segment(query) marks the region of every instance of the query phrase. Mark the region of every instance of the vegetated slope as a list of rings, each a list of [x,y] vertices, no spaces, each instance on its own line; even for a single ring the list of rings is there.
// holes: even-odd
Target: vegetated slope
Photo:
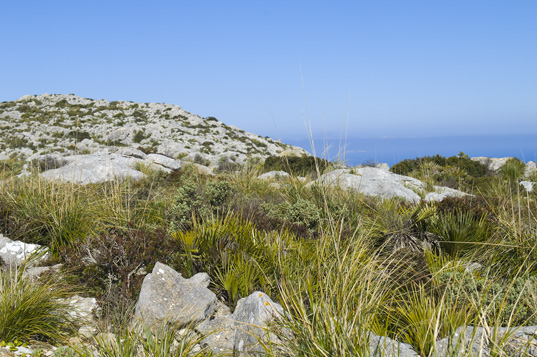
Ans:
[[[285,144],[270,138],[248,133],[236,127],[227,125],[212,117],[204,118],[188,112],[176,105],[156,103],[137,103],[121,101],[109,101],[83,98],[73,95],[45,95],[25,96],[15,101],[4,102],[0,103],[0,134],[3,139],[0,143],[0,159],[11,157],[27,157],[33,154],[62,153],[60,154],[91,153],[119,146],[127,146],[145,151],[164,154],[174,158],[194,157],[198,153],[206,160],[215,163],[224,156],[239,163],[250,157],[265,157],[290,152],[300,155],[307,154],[303,149]]]

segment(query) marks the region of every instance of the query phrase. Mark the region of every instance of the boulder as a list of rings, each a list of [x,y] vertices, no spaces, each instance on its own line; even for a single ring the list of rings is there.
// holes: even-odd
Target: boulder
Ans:
[[[46,171],[40,174],[46,179],[66,181],[81,184],[100,183],[117,179],[125,179],[129,178],[135,180],[142,179],[145,175],[134,168],[137,163],[143,163],[143,160],[116,154],[98,153],[100,154],[78,155],[64,157],[69,163],[59,168]]]
[[[269,296],[262,292],[256,291],[249,296],[238,301],[235,311],[231,317],[235,323],[234,346],[234,350],[242,355],[254,354],[257,352],[264,352],[260,340],[265,340],[267,336],[266,327],[268,323],[283,315],[283,308],[278,304],[272,301]],[[268,336],[273,343],[277,338],[273,335],[269,334]]]
[[[525,178],[529,178],[537,173],[537,166],[534,161],[530,161],[525,165],[524,176]]]
[[[27,259],[32,257],[38,254],[41,250],[45,249],[40,245],[34,244],[30,244],[19,241],[14,241],[0,234],[0,257],[3,262],[7,265],[14,266],[18,266],[22,264],[27,261]],[[48,253],[43,254],[45,255],[39,256],[38,260],[43,260],[48,257]]]
[[[371,196],[378,196],[384,198],[391,198],[398,197],[410,202],[418,202],[422,199],[414,190],[420,190],[424,188],[425,184],[417,179],[401,175],[395,174],[380,168],[366,167],[360,168],[335,170],[322,175],[320,178],[307,185],[308,186],[313,184],[329,186],[336,185],[342,188],[356,191]]]
[[[164,264],[157,262],[154,267],[153,272],[145,277],[141,289],[139,297],[135,310],[135,317],[142,319],[145,325],[152,325],[161,321],[167,321],[171,323],[192,324],[198,323],[206,319],[213,314],[216,308],[217,300],[216,295],[207,289],[208,281],[208,277],[206,273],[199,273],[189,279],[184,279],[181,274]]]
[[[145,160],[150,162],[164,167],[169,169],[173,171],[178,171],[181,167],[181,162],[178,160],[176,160],[166,156],[158,154],[150,154],[146,155]]]
[[[526,181],[521,181],[519,184],[524,188],[526,192],[533,192],[535,183],[534,182]]]
[[[513,157],[496,158],[480,157],[472,157],[471,160],[476,161],[488,167],[489,170],[496,172],[500,170],[503,165],[510,159]]]
[[[70,312],[71,317],[80,322],[88,322],[93,320],[93,315],[97,308],[98,310],[97,299],[88,297],[83,297],[76,295],[67,299],[68,304],[70,305],[72,309]]]
[[[434,186],[435,190],[435,192],[431,192],[426,195],[424,200],[427,202],[441,201],[445,198],[450,197],[455,197],[474,196],[464,192],[454,189],[448,187],[438,186]]]
[[[275,179],[280,178],[286,178],[290,176],[289,173],[282,171],[271,171],[269,172],[268,172],[258,176],[257,178],[263,180]]]

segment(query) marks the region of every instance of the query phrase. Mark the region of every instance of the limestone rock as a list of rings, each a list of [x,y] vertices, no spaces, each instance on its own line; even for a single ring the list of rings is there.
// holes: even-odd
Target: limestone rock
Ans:
[[[471,160],[476,161],[488,167],[489,170],[496,172],[500,170],[501,168],[511,157],[498,158],[478,157],[472,157]]]
[[[205,320],[196,327],[196,331],[205,337],[201,342],[201,346],[216,354],[229,354],[233,352],[235,333],[235,323],[230,315],[225,317],[217,317]]]
[[[519,184],[524,188],[526,192],[533,192],[535,183],[534,182],[526,181],[521,181]]]
[[[317,184],[320,185],[336,185],[345,189],[349,189],[371,196],[378,196],[384,198],[389,198],[398,197],[410,202],[419,202],[421,199],[419,195],[412,190],[420,190],[424,188],[425,184],[417,179],[392,173],[379,168],[366,167],[351,169],[341,169],[332,171],[322,175],[320,178],[307,185]]]
[[[448,187],[438,186],[434,186],[435,190],[435,192],[431,192],[426,195],[424,200],[427,202],[440,201],[448,197],[455,197],[474,196],[464,192],[454,189]]]
[[[41,246],[36,244],[30,244],[19,241],[14,241],[0,234],[0,257],[6,265],[11,265],[18,266],[25,262],[29,258],[30,258],[39,253],[39,251],[45,249]],[[44,253],[44,255],[38,257],[38,260],[42,260],[48,258],[48,253]]]
[[[224,124],[215,118],[202,118],[175,105],[159,103],[136,103],[121,101],[110,102],[79,97],[75,95],[45,95],[25,96],[0,108],[0,137],[12,137],[15,144],[7,144],[0,154],[0,158],[13,156],[28,157],[33,154],[58,153],[64,156],[76,154],[76,152],[93,153],[125,147],[166,155],[172,158],[180,158],[188,154],[202,153],[213,166],[217,165],[220,158],[224,155],[240,165],[253,156],[263,159],[271,155],[295,154],[299,156],[308,155],[304,149],[283,144],[277,140],[245,132],[236,127]]]
[[[238,301],[235,311],[232,316],[235,323],[234,350],[242,355],[263,351],[262,347],[259,342],[259,339],[264,339],[267,334],[265,328],[269,322],[277,318],[283,314],[283,308],[278,304],[272,301],[269,296],[264,293],[258,291],[253,293],[249,296]],[[274,341],[277,338],[271,334],[270,339]]]
[[[202,322],[195,327],[195,331],[205,338],[201,341],[201,346],[209,350],[218,355],[225,354],[231,354],[233,350],[234,337],[235,333],[235,323],[232,319],[230,309],[225,304],[218,300],[216,307],[215,313],[208,319]]]
[[[201,273],[189,279],[184,279],[181,274],[169,267],[157,261],[154,267],[153,272],[145,277],[142,285],[141,290],[135,311],[135,317],[142,319],[145,324],[150,325],[162,321],[167,321],[171,323],[176,323],[187,324],[200,322],[208,318],[215,311],[217,302],[216,295],[207,289],[207,278],[205,273]]]
[[[179,161],[163,155],[157,154],[150,154],[146,155],[145,160],[155,164],[157,164],[173,171],[178,171],[181,167],[181,162]]]
[[[117,179],[125,179],[129,178],[135,180],[143,179],[144,174],[134,168],[136,163],[143,163],[143,160],[116,154],[111,154],[99,153],[101,154],[79,155],[70,156],[63,158],[69,162],[68,164],[59,168],[42,172],[41,176],[47,179],[55,180],[59,180],[81,184],[100,183]]]
[[[34,279],[38,278],[42,275],[48,272],[55,273],[59,271],[62,266],[62,264],[57,264],[53,266],[47,266],[29,267],[24,270],[24,275]]]
[[[70,315],[75,319],[80,322],[88,322],[93,320],[93,316],[94,312],[97,312],[98,307],[96,298],[83,297],[76,295],[66,300],[72,308]]]
[[[290,176],[289,173],[288,173],[284,171],[271,171],[266,173],[265,173],[257,177],[258,179],[265,180],[281,178],[286,178]]]

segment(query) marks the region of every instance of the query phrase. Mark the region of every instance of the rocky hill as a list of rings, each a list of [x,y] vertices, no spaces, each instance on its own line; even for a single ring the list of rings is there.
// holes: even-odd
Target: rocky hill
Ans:
[[[294,154],[307,155],[305,150],[285,144],[267,137],[262,137],[223,123],[213,117],[203,118],[174,105],[157,103],[137,103],[122,101],[111,102],[78,97],[72,94],[66,95],[45,94],[34,96],[25,96],[15,101],[0,102],[0,159],[15,157],[27,158],[52,153],[58,153],[62,155],[87,154],[98,152],[115,152],[117,148],[126,146],[148,153],[158,153],[177,159],[202,161],[214,165],[224,158],[242,164],[247,158],[256,157],[264,158],[270,155]]]

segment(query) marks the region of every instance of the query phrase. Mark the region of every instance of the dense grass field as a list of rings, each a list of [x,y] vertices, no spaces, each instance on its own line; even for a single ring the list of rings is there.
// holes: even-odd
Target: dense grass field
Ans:
[[[54,304],[55,298],[81,292],[97,298],[101,308],[98,318],[103,331],[122,331],[124,341],[149,345],[146,355],[166,355],[167,331],[160,331],[152,344],[131,333],[129,319],[144,277],[158,260],[189,277],[201,271],[211,275],[210,289],[233,309],[237,301],[257,290],[264,291],[285,308],[285,320],[269,328],[281,341],[267,345],[267,355],[314,356],[368,356],[368,331],[410,344],[422,356],[435,356],[436,341],[453,334],[459,326],[504,327],[537,324],[537,244],[536,193],[526,193],[519,185],[525,166],[514,158],[496,173],[462,155],[451,158],[434,157],[403,161],[390,170],[417,178],[431,185],[445,185],[474,195],[464,198],[450,198],[438,203],[408,203],[365,196],[335,188],[305,185],[334,165],[313,159],[269,160],[231,168],[222,166],[216,175],[203,175],[192,165],[185,165],[178,173],[166,174],[145,169],[146,178],[137,182],[126,181],[82,186],[43,180],[36,174],[16,179],[22,163],[14,161],[0,162],[0,232],[9,238],[49,246],[52,255],[47,264],[63,263],[60,274],[30,285],[17,272],[0,271],[0,341],[41,341],[58,346],[65,344],[72,328],[63,305]],[[13,316],[13,295],[25,299],[52,299],[26,314]],[[266,182],[256,176],[275,168],[290,171],[291,177]],[[111,347],[102,346],[101,355],[130,356],[125,342],[125,352],[110,351]],[[492,347],[498,356],[507,355],[501,342]],[[196,343],[185,337],[184,354]],[[86,356],[88,351],[71,351]]]

